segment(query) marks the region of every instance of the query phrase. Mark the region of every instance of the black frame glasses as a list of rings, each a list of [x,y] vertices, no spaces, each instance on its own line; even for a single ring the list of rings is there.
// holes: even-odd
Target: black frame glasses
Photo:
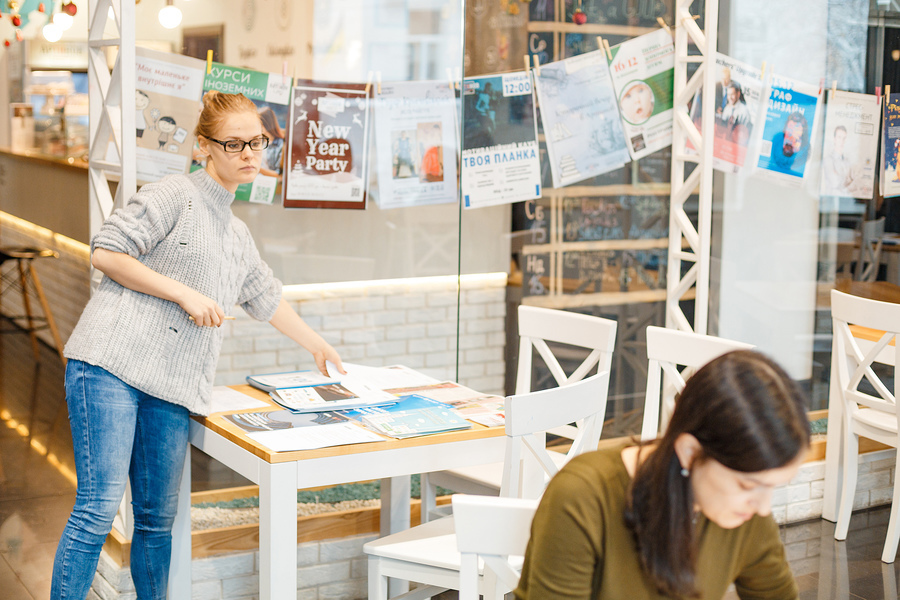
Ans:
[[[237,140],[233,140],[223,141],[204,136],[210,141],[221,145],[225,153],[239,153],[243,151],[246,146],[250,146],[251,151],[261,151],[267,148],[269,143],[269,137],[262,135],[249,141]],[[260,147],[254,148],[254,143],[256,143]]]

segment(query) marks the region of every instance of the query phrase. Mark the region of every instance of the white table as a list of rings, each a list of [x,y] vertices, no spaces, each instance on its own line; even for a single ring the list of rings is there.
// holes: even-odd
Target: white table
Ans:
[[[505,443],[504,429],[500,427],[487,428],[476,424],[469,430],[399,440],[342,446],[306,451],[275,453],[246,436],[245,432],[218,414],[205,418],[192,418],[189,438],[191,444],[258,485],[260,489],[260,600],[278,600],[297,597],[297,489],[382,479],[382,506],[381,521],[382,536],[410,527],[409,475],[502,461]],[[173,551],[169,590],[169,598],[191,598],[190,471],[190,450],[188,448],[179,496],[179,507],[173,531]],[[264,394],[248,386],[233,386],[239,391],[268,401]]]

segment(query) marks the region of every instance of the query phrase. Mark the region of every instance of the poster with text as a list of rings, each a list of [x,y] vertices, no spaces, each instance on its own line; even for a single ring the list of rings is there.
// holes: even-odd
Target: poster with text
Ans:
[[[542,66],[539,74],[535,71],[535,83],[552,174],[553,187],[558,188],[588,179],[621,167],[630,159],[617,107],[608,64],[604,53],[596,51]]]
[[[767,179],[793,185],[799,185],[806,173],[811,151],[813,133],[815,129],[820,90],[816,86],[779,76],[773,76],[765,115],[757,165],[760,173]]]
[[[184,56],[155,51],[136,47],[136,88],[135,95],[136,107],[136,159],[137,179],[138,185],[160,180],[167,175],[189,172],[194,143],[194,131],[199,117],[198,104],[201,99],[203,81],[206,65],[204,61]],[[116,153],[112,143],[108,152]]]
[[[256,104],[263,126],[263,135],[269,138],[268,147],[262,151],[260,173],[253,182],[239,185],[235,193],[236,200],[265,204],[273,204],[275,198],[281,196],[284,151],[291,87],[291,79],[280,74],[267,73],[229,66],[213,62],[209,73],[204,76],[203,93],[212,90],[230,94],[241,93]],[[202,167],[202,161],[195,160],[191,170]]]
[[[331,83],[298,80],[294,86],[288,127],[289,137],[284,186],[284,206],[288,208],[330,208],[365,209],[366,199],[368,135],[368,95],[365,84]]]
[[[723,172],[736,173],[744,166],[755,125],[762,120],[762,102],[765,86],[760,70],[719,53],[716,59],[716,68],[713,167]],[[691,108],[691,119],[702,134],[701,120],[703,91],[701,87],[695,95]],[[686,148],[689,154],[697,154],[689,140]]]
[[[863,199],[872,199],[874,192],[875,168],[878,149],[878,138],[881,110],[880,97],[837,90],[830,92],[826,112],[820,195],[853,197]]]
[[[463,103],[463,131],[461,185],[465,208],[474,208],[539,198],[541,194],[541,183],[533,89],[530,72],[516,72],[500,75],[466,78],[464,82]]]
[[[672,144],[674,64],[674,45],[671,35],[662,28],[654,32],[638,37],[611,48],[610,67],[630,155],[635,160]]]
[[[456,93],[446,81],[421,81],[382,84],[374,99],[373,115],[376,141],[376,159],[378,178],[378,205],[384,209],[421,205],[457,202],[457,158]]]
[[[889,97],[886,97],[883,112],[883,129],[882,156],[883,174],[881,178],[883,195],[885,198],[890,197],[900,196],[900,161],[897,160],[900,153],[900,94],[891,93]]]

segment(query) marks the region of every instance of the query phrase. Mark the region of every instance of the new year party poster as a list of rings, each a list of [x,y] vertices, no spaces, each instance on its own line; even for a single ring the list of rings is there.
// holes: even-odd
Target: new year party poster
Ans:
[[[142,184],[157,181],[167,175],[188,172],[193,151],[194,137],[193,133],[199,118],[198,103],[202,96],[202,87],[206,64],[202,60],[136,47],[136,155],[137,183]],[[115,149],[111,143],[109,151],[114,153]]]
[[[663,28],[654,32],[629,40],[611,48],[610,68],[617,97],[626,139],[631,157],[635,160],[671,145],[673,116],[674,46],[671,35]]]
[[[619,118],[615,95],[606,58],[602,51],[596,51],[545,65],[534,71],[534,76],[551,169],[553,186],[558,188],[582,181],[621,167],[630,160],[621,122]]]
[[[291,78],[279,74],[267,73],[229,66],[214,62],[204,80],[203,93],[212,90],[230,94],[241,93],[256,105],[263,125],[263,133],[269,140],[268,147],[262,151],[260,173],[252,183],[240,184],[235,193],[235,200],[266,204],[273,204],[275,198],[281,196],[284,151],[291,85]],[[194,161],[191,171],[203,167],[203,161]]]
[[[809,160],[820,92],[816,86],[778,76],[773,76],[765,116],[757,166],[761,174],[767,179],[793,185],[799,185],[806,173]]]
[[[368,134],[368,95],[365,84],[328,83],[300,80],[294,86],[288,127],[289,135],[284,187],[284,206],[288,208],[331,208],[364,209],[366,204]]]
[[[883,175],[881,179],[884,197],[891,197],[900,196],[900,161],[897,160],[900,153],[900,94],[891,93],[889,97],[886,97],[883,112],[883,131],[882,154]]]
[[[879,96],[833,90],[829,95],[826,112],[820,195],[853,197],[863,199],[872,199],[874,192],[875,168],[877,156],[881,106]]]
[[[377,203],[382,209],[457,202],[457,144],[456,93],[447,81],[411,81],[382,84],[373,101],[378,181]]]
[[[760,70],[722,54],[718,54],[716,60],[716,69],[713,165],[715,169],[729,173],[736,173],[744,166],[754,127],[762,120],[762,97],[766,88]],[[691,119],[701,132],[702,87],[695,95],[691,108]],[[687,147],[688,153],[696,154],[689,141]]]
[[[501,75],[465,78],[463,94],[463,131],[461,185],[465,208],[474,208],[538,198],[542,195],[533,89],[529,72],[515,72]]]

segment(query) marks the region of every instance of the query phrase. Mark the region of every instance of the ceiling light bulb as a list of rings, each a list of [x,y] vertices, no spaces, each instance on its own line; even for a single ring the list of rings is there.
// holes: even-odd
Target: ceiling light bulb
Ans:
[[[53,23],[47,23],[42,29],[42,33],[44,38],[49,42],[56,42],[60,40],[63,32],[61,28],[57,25]]]
[[[68,30],[73,24],[74,18],[66,13],[62,12],[56,12],[53,17],[53,24],[59,27],[61,31]]]
[[[181,23],[182,17],[182,13],[176,6],[168,5],[160,10],[158,16],[160,24],[167,29],[172,29],[176,27]]]

